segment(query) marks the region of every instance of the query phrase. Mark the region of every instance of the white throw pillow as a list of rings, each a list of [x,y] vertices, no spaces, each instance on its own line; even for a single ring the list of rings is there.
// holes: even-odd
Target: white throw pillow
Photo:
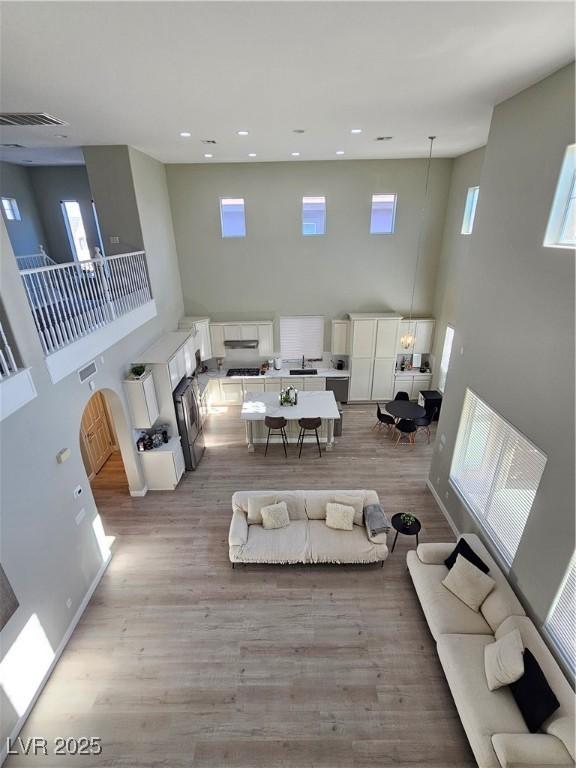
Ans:
[[[261,511],[262,507],[272,505],[276,503],[276,495],[261,495],[259,496],[252,496],[248,498],[247,511],[247,519],[248,525],[257,524],[262,524],[262,518]]]
[[[354,525],[363,525],[364,494],[358,494],[352,493],[350,494],[340,494],[334,495],[331,499],[331,503],[352,507],[354,510]]]
[[[326,525],[331,528],[336,529],[349,531],[353,530],[355,511],[353,507],[337,503],[328,503],[326,506]]]
[[[524,673],[523,644],[519,630],[514,629],[495,642],[486,646],[484,651],[485,671],[489,690],[492,691],[515,682],[521,678]]]
[[[489,593],[494,589],[495,581],[462,556],[458,554],[455,564],[449,571],[442,584],[470,608],[477,612]]]
[[[261,513],[263,527],[266,529],[277,529],[286,527],[290,524],[290,520],[287,506],[285,502],[281,502],[271,505],[262,507],[260,511]]]

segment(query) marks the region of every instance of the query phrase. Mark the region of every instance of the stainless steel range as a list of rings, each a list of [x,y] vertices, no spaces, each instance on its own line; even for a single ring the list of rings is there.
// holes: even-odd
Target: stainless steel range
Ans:
[[[247,377],[252,376],[260,376],[260,369],[255,367],[252,368],[231,368],[227,370],[226,376],[243,376]]]

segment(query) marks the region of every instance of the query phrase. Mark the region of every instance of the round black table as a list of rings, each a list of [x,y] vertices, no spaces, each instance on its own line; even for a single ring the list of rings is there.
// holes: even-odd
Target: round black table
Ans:
[[[417,403],[405,400],[394,400],[386,403],[385,407],[386,411],[395,418],[402,419],[415,420],[426,416],[426,412],[425,408],[417,404]]]
[[[407,525],[402,519],[402,515],[408,513],[395,513],[391,519],[391,523],[396,532],[393,544],[391,550],[393,552],[399,532],[405,535],[416,535],[416,544],[419,544],[418,535],[421,529],[421,524],[419,520],[413,516],[414,518],[414,523]]]

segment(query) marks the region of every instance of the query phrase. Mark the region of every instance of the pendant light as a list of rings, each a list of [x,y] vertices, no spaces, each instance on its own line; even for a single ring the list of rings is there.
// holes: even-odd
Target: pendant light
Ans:
[[[403,349],[407,350],[413,347],[415,340],[415,335],[413,331],[412,319],[415,291],[422,244],[424,226],[424,222],[427,204],[430,171],[432,156],[433,142],[437,136],[429,136],[430,145],[425,178],[424,199],[422,207],[419,232],[417,248],[417,255],[414,273],[409,319],[409,324],[408,331],[401,336],[400,343]]]

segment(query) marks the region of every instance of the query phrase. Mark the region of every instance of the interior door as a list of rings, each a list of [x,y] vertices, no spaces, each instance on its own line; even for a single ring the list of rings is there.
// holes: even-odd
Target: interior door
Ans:
[[[113,451],[113,443],[105,405],[101,392],[96,392],[87,404],[82,417],[81,426],[82,436],[87,452],[93,474],[98,473]]]

